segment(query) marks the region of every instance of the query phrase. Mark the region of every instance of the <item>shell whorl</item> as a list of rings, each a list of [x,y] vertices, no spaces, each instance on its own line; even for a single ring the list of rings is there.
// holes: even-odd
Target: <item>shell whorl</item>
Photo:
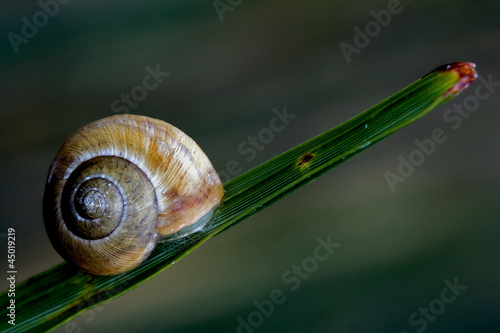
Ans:
[[[102,119],[83,127],[69,137],[61,148],[50,168],[44,199],[44,219],[49,236],[55,248],[65,259],[74,263],[87,272],[103,275],[117,274],[135,267],[152,251],[159,237],[174,234],[198,221],[220,203],[224,192],[218,176],[207,157],[192,139],[173,126],[162,121],[142,116],[120,115]]]

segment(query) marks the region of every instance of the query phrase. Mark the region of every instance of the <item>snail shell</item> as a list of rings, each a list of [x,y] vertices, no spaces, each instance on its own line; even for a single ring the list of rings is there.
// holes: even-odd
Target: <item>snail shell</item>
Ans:
[[[134,115],[118,115],[96,121],[78,130],[69,137],[58,152],[50,168],[44,195],[43,205],[45,226],[53,246],[63,258],[89,273],[100,275],[112,275],[125,272],[137,266],[151,253],[160,237],[178,235],[200,220],[208,220],[214,209],[221,201],[224,191],[218,175],[205,154],[192,139],[175,127],[165,122],[147,117]]]

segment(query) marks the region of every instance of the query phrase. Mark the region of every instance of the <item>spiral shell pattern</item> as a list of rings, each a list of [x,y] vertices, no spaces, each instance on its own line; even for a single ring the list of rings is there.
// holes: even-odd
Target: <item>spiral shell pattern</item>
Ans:
[[[59,151],[50,168],[44,196],[44,221],[52,244],[62,257],[87,272],[99,275],[112,275],[125,272],[137,266],[151,253],[160,237],[172,235],[195,223],[208,214],[220,203],[224,193],[220,179],[207,157],[194,141],[174,126],[162,121],[142,116],[120,115],[102,119],[83,127],[68,138]]]

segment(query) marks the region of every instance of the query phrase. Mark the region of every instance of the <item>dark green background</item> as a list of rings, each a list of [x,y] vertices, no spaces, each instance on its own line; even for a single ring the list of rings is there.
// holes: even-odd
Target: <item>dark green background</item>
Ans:
[[[147,65],[171,73],[133,112],[166,120],[189,134],[207,153],[217,170],[223,171],[232,159],[245,171],[285,150],[344,121],[399,90],[437,66],[457,60],[476,62],[479,74],[499,82],[500,6],[497,1],[401,1],[403,9],[348,65],[339,47],[340,42],[353,43],[354,28],[373,20],[370,11],[385,9],[388,1],[242,1],[221,23],[211,1],[73,1],[68,2],[16,55],[7,38],[9,32],[20,34],[23,15],[30,19],[40,8],[36,1],[2,2],[0,34],[0,101],[0,234],[12,227],[16,228],[18,280],[22,280],[62,262],[45,235],[41,213],[41,200],[47,170],[58,148],[70,133],[86,123],[114,114],[110,107],[112,101],[142,82]],[[500,329],[499,126],[500,92],[496,91],[454,131],[442,118],[446,110],[473,93],[477,82],[462,95],[287,198],[214,239],[146,284],[63,325],[56,332],[236,332],[239,316],[246,318],[255,308],[252,302],[266,300],[273,289],[283,289],[286,299],[254,332],[416,332],[407,317],[441,295],[444,278],[469,287],[428,326],[426,332],[492,332]],[[448,139],[392,193],[383,176],[385,171],[396,172],[399,154],[406,157],[416,148],[414,140],[429,138],[433,129],[442,127]],[[293,292],[280,276],[293,265],[312,255],[318,238],[329,236],[342,246]],[[236,150],[239,144],[269,125],[273,108],[284,108],[297,117],[249,162]],[[0,238],[0,258],[6,258],[6,238]],[[8,287],[2,278],[1,291]]]

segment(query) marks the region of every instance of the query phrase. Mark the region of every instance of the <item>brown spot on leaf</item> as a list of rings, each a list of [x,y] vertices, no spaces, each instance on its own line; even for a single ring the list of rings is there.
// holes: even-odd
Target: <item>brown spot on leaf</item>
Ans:
[[[314,157],[315,156],[310,153],[307,153],[301,157],[297,165],[300,166],[302,166],[309,163]]]

